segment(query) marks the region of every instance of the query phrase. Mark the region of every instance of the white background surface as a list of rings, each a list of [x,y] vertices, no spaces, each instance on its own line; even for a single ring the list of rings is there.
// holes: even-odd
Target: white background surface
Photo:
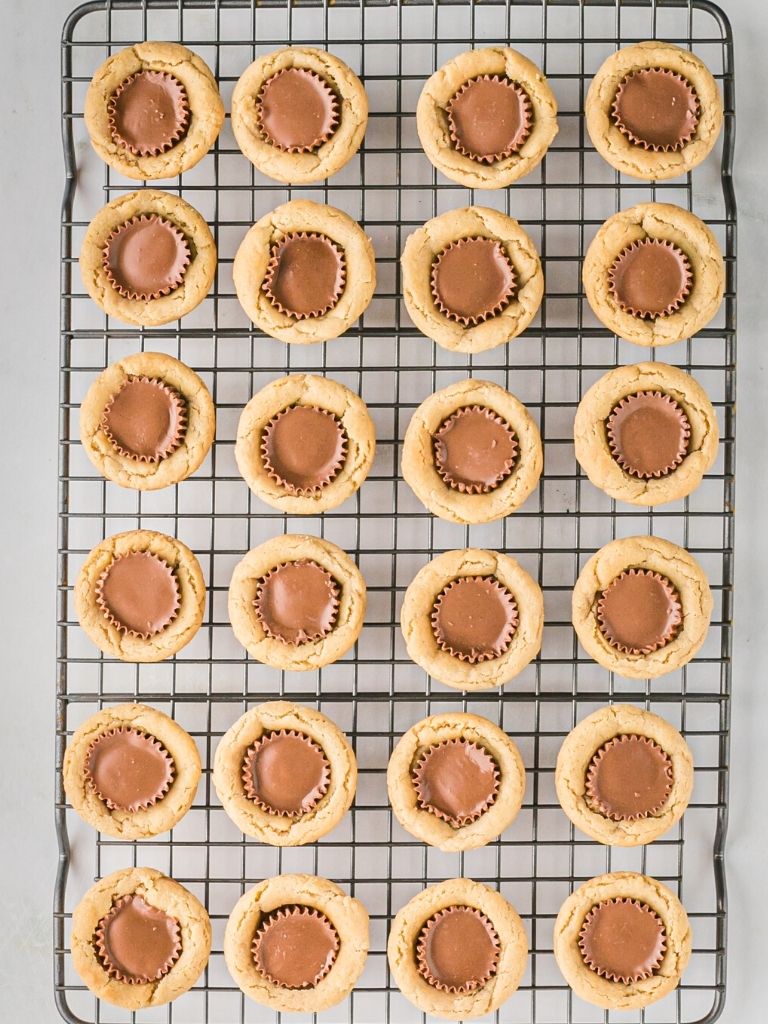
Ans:
[[[53,1024],[58,1019],[52,1003],[51,906],[57,852],[53,824],[53,702],[54,688],[59,205],[63,179],[59,121],[59,38],[62,21],[74,4],[66,0],[0,0],[0,364],[1,463],[0,542],[0,819],[0,918],[0,1019],[28,1024]],[[768,618],[768,461],[766,453],[768,393],[766,300],[768,123],[765,107],[768,90],[768,14],[762,0],[723,0],[736,36],[738,114],[736,184],[739,207],[739,289],[736,612],[730,829],[727,854],[730,906],[728,1002],[723,1020],[731,1024],[758,1024],[766,1019],[764,976],[768,940],[766,825],[768,675],[764,659]]]

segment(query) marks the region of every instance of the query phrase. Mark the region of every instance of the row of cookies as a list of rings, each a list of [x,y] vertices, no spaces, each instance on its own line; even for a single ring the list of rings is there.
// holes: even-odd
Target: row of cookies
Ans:
[[[474,206],[442,213],[408,235],[401,258],[403,299],[412,321],[422,333],[451,351],[480,353],[518,337],[534,320],[544,294],[544,278],[535,244],[515,219],[490,208]],[[333,207],[301,199],[282,204],[263,216],[248,231],[234,256],[233,277],[238,300],[252,322],[268,335],[288,343],[305,344],[335,339],[351,327],[371,303],[376,284],[375,254],[370,240],[353,218]],[[726,287],[724,261],[714,233],[692,213],[670,204],[644,203],[615,214],[604,223],[589,246],[583,265],[584,292],[597,318],[618,336],[647,347],[659,347],[692,337],[716,316]],[[116,197],[91,220],[79,255],[81,272],[88,294],[106,313],[128,323],[149,326],[163,325],[190,312],[206,297],[213,283],[217,262],[215,241],[203,217],[182,198],[150,188]]]
[[[460,53],[436,71],[425,84],[416,107],[417,130],[426,155],[439,171],[468,188],[504,188],[537,167],[557,133],[557,103],[544,75],[532,61],[510,47],[493,47]],[[200,57],[177,43],[143,42],[112,55],[96,70],[86,96],[84,116],[94,149],[104,161],[128,177],[145,180],[173,177],[194,166],[214,145],[225,116],[214,74]],[[702,61],[690,52],[656,40],[622,48],[608,58],[594,76],[586,100],[586,126],[595,148],[617,171],[652,181],[681,175],[699,164],[713,148],[721,129],[724,109],[716,82]],[[240,77],[232,94],[232,128],[241,151],[264,174],[280,182],[299,184],[321,181],[336,173],[354,156],[363,141],[368,117],[368,99],[363,85],[351,69],[333,54],[313,48],[287,47],[257,58]]]
[[[253,707],[225,733],[216,752],[212,779],[224,808],[243,832],[271,845],[313,843],[337,824],[354,799],[357,771],[354,752],[341,731],[319,711],[282,701]],[[305,876],[285,876],[265,881],[243,896],[228,921],[224,943],[226,961],[238,985],[253,999],[278,1009],[316,1011],[335,1004],[354,987],[368,950],[366,911],[330,882]],[[204,909],[189,892],[156,871],[133,868],[102,879],[86,895],[73,917],[72,947],[75,968],[98,996],[130,1009],[169,1001],[193,984],[207,959],[211,936]],[[557,758],[556,785],[563,808],[574,823],[600,842],[628,846],[651,842],[680,819],[691,795],[692,759],[682,735],[657,716],[635,707],[619,705],[590,714],[567,737]],[[466,878],[425,889],[397,914],[390,933],[389,954],[393,974],[402,991],[421,1009],[455,1020],[481,1015],[503,1003],[517,988],[527,960],[527,940],[518,914],[499,894]],[[522,803],[526,775],[517,747],[501,729],[477,715],[444,712],[417,723],[396,744],[388,767],[388,791],[397,818],[412,835],[445,851],[474,849],[496,838],[513,820]],[[600,1006],[640,1007],[658,999],[676,986],[690,950],[690,928],[677,898],[652,878],[624,873],[591,880],[568,897],[555,925],[555,953],[565,976],[579,994]],[[64,788],[75,810],[99,831],[124,839],[144,839],[172,828],[191,805],[201,771],[195,742],[177,723],[153,708],[135,704],[106,708],[87,720],[73,735],[64,760]],[[334,984],[320,984],[342,951],[347,968],[334,971]],[[615,932],[632,935],[616,949]],[[452,955],[448,953],[459,934],[463,942]]]

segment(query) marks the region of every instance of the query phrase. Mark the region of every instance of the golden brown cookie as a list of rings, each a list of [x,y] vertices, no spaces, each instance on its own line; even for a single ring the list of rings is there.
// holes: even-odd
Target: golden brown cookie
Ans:
[[[544,75],[535,64],[512,48],[493,47],[468,51],[453,58],[432,75],[425,84],[417,105],[417,130],[426,155],[435,167],[449,178],[469,188],[494,189],[505,187],[532,171],[540,162],[558,132],[556,101]]]
[[[507,342],[521,334],[529,325],[538,311],[544,292],[544,280],[535,244],[515,220],[491,208],[474,206],[447,212],[430,220],[408,237],[401,260],[404,302],[411,318],[419,330],[446,349],[477,354]]]
[[[143,490],[154,490],[183,481],[198,469],[210,449],[215,433],[215,411],[210,392],[199,376],[182,362],[162,353],[140,352],[112,364],[95,379],[83,400],[80,413],[80,435],[85,453],[102,475],[121,486]]]
[[[468,691],[487,689],[507,683],[535,658],[540,649],[543,629],[543,597],[537,583],[515,560],[505,554],[477,549],[447,551],[433,559],[418,572],[406,591],[401,614],[401,625],[409,657],[424,670],[446,685]]]
[[[127,178],[144,180],[174,177],[195,166],[213,146],[224,121],[224,108],[213,72],[199,56],[178,43],[148,41],[139,43],[113,54],[97,69],[86,93],[84,115],[93,148],[104,161]]]
[[[194,800],[201,772],[200,756],[193,738],[170,717],[146,705],[135,703],[107,707],[88,718],[74,733],[64,754],[63,782],[68,801],[81,817],[100,832],[124,840],[148,838],[169,830],[184,816]]]
[[[686,913],[678,898],[666,886],[652,878],[631,872],[614,872],[591,879],[576,890],[564,903],[555,922],[554,951],[558,966],[576,995],[594,1005],[611,1010],[628,1010],[641,1008],[659,1000],[676,988],[690,957],[692,946],[691,929]]]
[[[233,270],[234,283],[241,306],[256,326],[271,336],[288,343],[307,344],[333,339],[344,333],[369,306],[376,283],[375,257],[371,242],[359,225],[337,208],[298,198],[277,207],[254,224],[246,235],[236,253]]]
[[[133,530],[107,537],[89,553],[76,579],[74,591],[75,608],[80,624],[95,645],[107,655],[129,662],[159,662],[174,655],[192,639],[202,622],[206,593],[201,568],[195,556],[185,544],[170,536],[150,530]]]
[[[299,184],[320,181],[338,172],[357,152],[365,134],[368,114],[367,95],[360,80],[344,62],[329,52],[309,47],[288,47],[259,57],[243,72],[234,89],[232,100],[232,126],[238,145],[244,154],[262,173],[281,182]]]
[[[713,148],[720,133],[723,117],[722,99],[715,80],[703,62],[693,52],[655,39],[623,48],[607,58],[592,81],[586,98],[586,124],[592,143],[603,158],[621,173],[648,180],[660,180],[682,175],[700,164]]]
[[[635,706],[618,704],[601,708],[584,718],[566,737],[558,755],[555,779],[557,794],[564,811],[575,825],[596,841],[612,846],[634,846],[650,843],[670,829],[682,816],[688,806],[694,782],[692,754],[682,735],[663,718]]]
[[[604,667],[627,678],[642,679],[656,678],[681,667],[693,658],[703,643],[709,627],[712,605],[712,596],[704,570],[685,549],[659,537],[635,536],[612,541],[593,555],[582,569],[573,591],[572,602],[573,625],[587,654]]]
[[[725,272],[722,254],[713,232],[694,214],[672,204],[644,203],[615,214],[602,225],[586,252],[582,275],[586,296],[595,315],[608,329],[626,340],[649,347],[663,346],[692,337],[706,325],[718,311],[724,294]]]
[[[528,943],[521,919],[513,907],[498,892],[468,878],[454,878],[423,890],[407,903],[394,918],[388,940],[388,960],[395,981],[403,995],[424,1013],[450,1020],[462,1021],[486,1015],[499,1008],[518,988],[527,965]]]
[[[224,938],[224,953],[227,966],[235,982],[245,994],[256,1002],[277,1011],[315,1013],[337,1005],[350,993],[364,969],[369,947],[369,928],[368,915],[362,903],[326,879],[303,874],[285,874],[261,881],[239,899],[228,920]]]
[[[92,299],[106,314],[126,323],[142,326],[158,326],[180,318],[200,304],[209,292],[215,276],[217,261],[216,246],[208,225],[199,213],[180,197],[153,189],[143,189],[119,196],[104,207],[90,222],[80,251],[80,270],[85,288]],[[148,251],[154,255],[152,259],[145,258]]]
[[[172,1001],[192,987],[207,964],[211,945],[211,924],[206,910],[194,895],[181,885],[152,868],[135,867],[119,870],[103,878],[91,887],[74,910],[72,921],[71,945],[73,966],[86,985],[100,1000],[130,1010],[159,1006]]]
[[[272,846],[295,846],[314,842],[334,828],[351,806],[356,789],[357,767],[354,753],[345,735],[329,718],[314,709],[286,701],[274,701],[254,707],[234,723],[220,741],[215,756],[213,779],[218,796],[226,812],[243,832]]]
[[[600,378],[583,396],[575,416],[574,437],[576,458],[592,483],[615,499],[638,505],[653,506],[685,497],[696,489],[717,456],[719,433],[716,413],[705,391],[694,378],[678,368],[659,362],[646,362],[613,369]]]
[[[400,738],[390,758],[387,774],[388,792],[393,811],[403,828],[420,840],[447,852],[475,849],[498,837],[513,821],[521,807],[525,788],[525,770],[518,748],[505,732],[485,718],[467,713],[449,712],[430,716],[415,724]]]
[[[366,606],[366,586],[359,569],[345,552],[328,540],[302,535],[287,535],[274,538],[248,552],[235,569],[230,583],[228,604],[231,623],[236,636],[252,657],[273,667],[298,671],[314,669],[337,661],[354,645],[362,627]]]
[[[435,515],[459,523],[486,523],[508,516],[520,506],[537,486],[543,465],[541,438],[536,424],[523,404],[510,393],[492,382],[468,379],[459,381],[431,395],[414,412],[405,435],[402,456],[403,477],[426,507]]]
[[[315,514],[335,508],[357,491],[367,476],[375,455],[375,430],[365,403],[345,386],[331,379],[304,374],[296,374],[273,381],[255,395],[243,410],[238,426],[235,457],[241,473],[253,492],[271,506],[292,514]]]

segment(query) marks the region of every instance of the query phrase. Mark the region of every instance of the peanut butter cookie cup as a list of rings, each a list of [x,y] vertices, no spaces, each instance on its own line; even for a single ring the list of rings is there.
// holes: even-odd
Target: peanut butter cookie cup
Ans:
[[[690,749],[679,732],[662,718],[633,705],[611,705],[597,710],[580,722],[565,739],[558,756],[555,778],[557,794],[564,811],[575,825],[592,838],[607,845],[632,846],[650,843],[670,829],[684,813],[690,800],[693,784],[693,761]]]
[[[259,57],[242,74],[235,87],[232,100],[232,127],[240,149],[262,173],[281,182],[299,184],[320,181],[336,173],[353,157],[361,145],[367,124],[368,110],[367,96],[360,80],[346,64],[331,53],[310,47],[290,47]]]
[[[113,363],[92,383],[82,403],[80,414],[80,431],[83,447],[90,460],[105,477],[122,486],[142,490],[155,490],[181,481],[197,470],[210,450],[215,431],[215,409],[210,393],[201,378],[183,363],[162,353],[141,352]]]
[[[224,108],[213,73],[199,56],[178,43],[148,41],[133,45],[110,56],[95,72],[85,97],[84,118],[94,149],[104,161],[128,178],[145,180],[174,177],[195,166],[214,145],[224,120]]]
[[[476,715],[454,712],[431,716],[415,724],[399,740],[390,759],[387,775],[388,792],[394,813],[404,828],[417,838],[446,852],[472,849],[485,845],[503,832],[515,818],[522,804],[525,786],[525,772],[521,756],[515,744],[497,725]]]
[[[426,155],[434,166],[449,178],[469,188],[496,189],[505,187],[532,171],[540,162],[557,133],[556,101],[543,74],[536,65],[512,48],[493,47],[463,52],[438,69],[426,82],[417,105],[417,130]]]
[[[353,989],[365,966],[369,945],[368,915],[362,903],[348,896],[335,884],[323,878],[300,874],[286,874],[263,880],[240,898],[228,920],[224,938],[224,953],[227,966],[237,985],[253,1001],[277,1011],[315,1013],[337,1005]]]
[[[199,752],[191,736],[171,718],[156,709],[140,704],[126,704],[105,708],[88,719],[76,730],[66,749],[63,765],[63,781],[68,800],[80,816],[100,832],[125,840],[146,838],[167,831],[183,817],[194,800],[201,772]]]
[[[264,703],[252,709],[231,726],[220,742],[215,755],[213,778],[217,793],[227,813],[243,832],[271,845],[294,846],[314,842],[335,827],[350,807],[355,794],[357,771],[355,755],[345,736],[331,720],[316,710],[286,701]]]
[[[668,179],[688,172],[702,162],[713,148],[720,133],[723,117],[722,99],[715,80],[700,58],[689,51],[662,41],[646,41],[619,50],[604,62],[591,83],[586,101],[586,126],[593,144],[602,157],[621,173],[648,180]]]
[[[119,870],[95,883],[76,907],[73,914],[71,940],[73,967],[96,998],[128,1010],[136,1010],[163,1005],[177,998],[193,986],[207,964],[211,945],[211,924],[206,910],[191,892],[155,869],[137,867]]]
[[[611,1010],[630,1010],[645,1007],[669,994],[677,987],[690,957],[692,946],[691,931],[687,915],[678,898],[664,885],[653,878],[629,872],[614,872],[594,878],[577,889],[564,903],[555,922],[554,951],[558,966],[576,995],[594,1005]]]

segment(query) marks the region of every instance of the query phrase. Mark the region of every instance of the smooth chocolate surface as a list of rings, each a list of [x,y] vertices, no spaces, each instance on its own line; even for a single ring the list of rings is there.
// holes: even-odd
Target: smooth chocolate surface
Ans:
[[[515,291],[515,272],[503,247],[497,240],[482,237],[459,239],[438,254],[432,266],[431,279],[433,297],[438,309],[448,318],[467,326],[477,324],[502,311],[509,303]]]
[[[673,151],[681,149],[694,136],[699,118],[699,105],[696,93],[691,83],[677,73],[661,68],[647,68],[632,72],[620,83],[612,107],[612,118],[619,129],[634,143],[646,149],[658,151]]]
[[[167,974],[180,955],[181,949],[180,927],[177,920],[163,911],[150,905],[138,893],[120,899],[98,925],[95,938],[97,952],[105,969],[120,980],[135,984],[147,983],[158,980]]]
[[[291,906],[278,909],[264,917],[255,935],[252,950],[255,964],[260,973],[282,988],[299,989],[313,988],[328,972],[336,959],[339,947],[339,937],[330,919],[316,909],[303,906]]]
[[[174,762],[170,755],[154,737],[132,727],[121,727],[101,734],[93,742],[88,751],[85,764],[86,776],[98,796],[110,809],[132,812],[152,806],[166,793],[174,777]]]
[[[123,81],[110,99],[108,105],[108,114],[111,133],[114,141],[137,155],[157,155],[170,149],[185,135],[189,122],[189,111],[186,91],[182,83],[170,73],[142,70]]]
[[[682,621],[682,611],[678,594],[668,579],[655,572],[638,569],[630,569],[617,577],[602,593],[598,601],[597,616],[601,631],[610,644],[625,653],[636,655],[646,654],[663,647],[673,639]]]
[[[266,471],[290,493],[307,494],[319,490],[335,478],[343,464],[346,453],[346,436],[343,426],[336,416],[327,410],[305,406],[292,406],[276,415],[264,430],[261,448]]]
[[[333,627],[337,613],[339,589],[331,574],[311,560],[301,560],[278,566],[259,583],[255,603],[256,613],[267,635],[292,645],[298,645],[318,639],[328,634]]]
[[[499,955],[498,937],[490,921],[473,907],[456,905],[439,912],[426,922],[417,940],[416,952],[418,969],[427,982],[437,988],[456,993],[475,992],[496,973]]]
[[[242,775],[246,795],[269,813],[287,816],[299,816],[313,809],[327,790],[330,776],[329,765],[321,747],[307,736],[294,731],[280,730],[265,734],[246,753]]]
[[[269,267],[262,286],[269,300],[284,314],[296,319],[318,317],[330,311],[337,303],[343,291],[345,282],[345,260],[342,251],[325,235],[314,233],[301,233],[288,236],[272,247]]]
[[[624,397],[611,412],[606,425],[609,447],[614,458],[627,473],[642,479],[659,478],[672,472],[683,460],[687,454],[691,430],[689,421],[683,409],[675,400],[660,392],[640,392]]]
[[[413,770],[413,779],[420,806],[457,828],[477,819],[495,800],[499,783],[499,769],[492,756],[482,746],[463,739],[454,739],[429,747],[420,757]]]
[[[443,422],[434,435],[435,468],[443,480],[453,489],[468,493],[487,493],[493,490],[512,473],[518,450],[517,440],[511,426],[489,409],[473,406],[459,409]]]
[[[290,152],[306,152],[316,150],[331,137],[338,123],[338,103],[334,94],[327,82],[312,71],[302,68],[288,68],[280,71],[265,82],[258,96],[257,113],[260,128],[266,139],[279,149]]]
[[[672,761],[663,749],[651,739],[642,736],[624,734],[609,741],[597,750],[588,767],[586,777],[586,791],[589,802],[603,815],[617,821],[628,821],[647,817],[657,812],[665,805],[672,789],[673,779]]]
[[[116,228],[106,242],[103,255],[105,270],[112,286],[123,296],[130,299],[152,300],[171,293],[181,284],[190,260],[190,248],[182,232],[171,222],[155,214],[136,216]]]
[[[457,149],[465,155],[480,162],[493,163],[501,160],[519,150],[530,134],[532,108],[528,96],[520,85],[505,77],[484,75],[466,82],[449,102],[446,109],[451,137]]]
[[[493,577],[462,577],[448,585],[438,597],[432,615],[432,628],[439,646],[460,659],[475,663],[498,657],[507,649],[518,623],[517,605],[511,593]]]
[[[118,628],[141,637],[147,638],[160,632],[175,618],[179,604],[179,590],[176,578],[172,570],[163,560],[148,552],[139,551],[116,557],[102,577],[97,587],[97,599],[102,609]]]
[[[585,964],[598,975],[623,984],[631,984],[652,976],[661,964],[664,954],[666,937],[663,922],[651,908],[633,899],[613,899],[597,904],[586,917],[580,933],[579,944]]]
[[[612,295],[623,310],[641,319],[653,319],[670,315],[682,306],[690,290],[692,277],[689,260],[675,244],[663,240],[646,237],[623,250],[615,260],[609,272],[609,285]]]
[[[132,458],[155,462],[165,457],[178,448],[183,438],[186,425],[185,407],[180,395],[162,381],[137,376],[126,381],[120,389],[110,400],[104,412],[102,426],[114,446],[122,453]]]

